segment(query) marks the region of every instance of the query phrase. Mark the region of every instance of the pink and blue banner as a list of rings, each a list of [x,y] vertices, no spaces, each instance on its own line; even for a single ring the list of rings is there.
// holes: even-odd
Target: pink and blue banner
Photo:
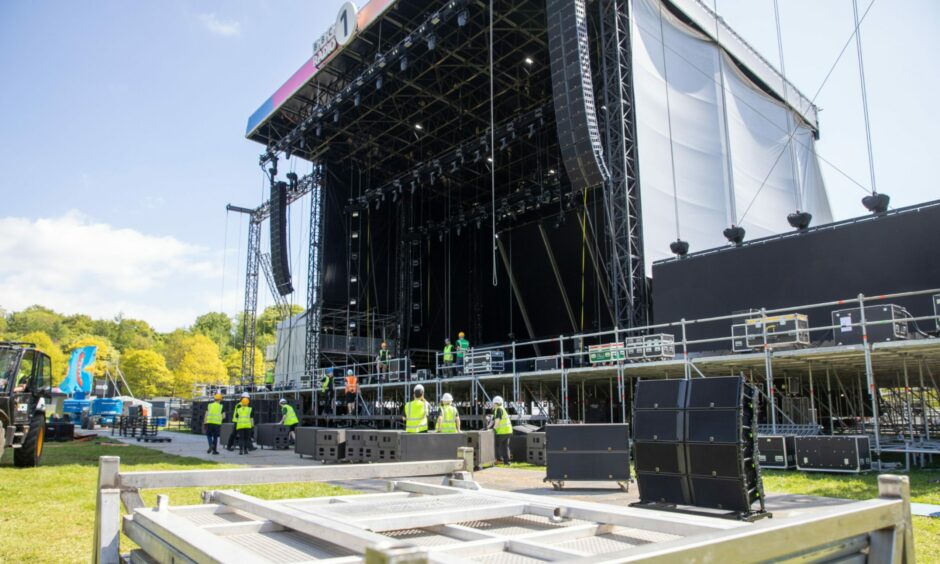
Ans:
[[[73,350],[69,363],[68,370],[65,378],[58,388],[64,393],[71,394],[79,390],[83,391],[87,394],[91,393],[94,377],[88,370],[96,359],[97,346],[87,346]]]

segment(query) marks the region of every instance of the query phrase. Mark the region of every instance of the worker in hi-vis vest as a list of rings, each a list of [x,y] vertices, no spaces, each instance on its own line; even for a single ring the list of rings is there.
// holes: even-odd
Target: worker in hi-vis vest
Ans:
[[[289,443],[295,443],[295,428],[299,425],[299,420],[293,407],[288,404],[287,400],[282,398],[279,401],[282,417],[278,423],[289,428]]]
[[[345,379],[345,396],[348,415],[355,415],[357,406],[358,383],[358,379],[353,370],[348,368]]]
[[[454,348],[449,338],[446,338],[444,347],[442,353],[442,361],[441,372],[443,376],[453,376],[454,358]]]
[[[423,433],[428,431],[428,415],[430,410],[427,402],[424,398],[424,389],[423,385],[419,384],[414,387],[413,395],[414,399],[404,405],[404,417],[406,425],[406,432],[411,433]]]
[[[465,337],[465,333],[461,331],[458,334],[458,338],[456,344],[456,360],[458,372],[463,373],[465,372],[465,355],[470,351],[470,343]]]
[[[243,393],[241,397],[240,404],[235,409],[233,420],[235,427],[235,431],[238,435],[239,441],[239,454],[248,454],[251,449],[251,439],[253,426],[252,409],[249,405],[250,401],[250,397],[248,393]]]
[[[459,414],[457,408],[452,405],[453,401],[453,396],[449,393],[445,393],[441,399],[441,405],[440,412],[437,419],[435,427],[436,431],[440,433],[456,433],[461,432],[461,426]]]
[[[506,465],[510,464],[509,444],[511,435],[513,434],[512,424],[508,413],[504,406],[504,402],[502,396],[495,396],[492,401],[494,406],[490,427],[495,430],[496,448],[496,454],[497,462],[501,462]]]
[[[380,381],[385,381],[384,375],[389,374],[391,355],[387,342],[383,341],[381,344],[376,360],[376,365],[377,379]]]
[[[224,418],[222,400],[222,395],[217,392],[214,396],[214,401],[208,405],[204,421],[205,434],[208,441],[208,448],[207,453],[216,455],[220,454],[217,449],[220,436],[220,430]]]
[[[320,389],[320,393],[323,394],[324,402],[324,412],[332,414],[334,410],[335,402],[335,395],[333,371],[332,367],[325,368],[325,370],[321,378]]]

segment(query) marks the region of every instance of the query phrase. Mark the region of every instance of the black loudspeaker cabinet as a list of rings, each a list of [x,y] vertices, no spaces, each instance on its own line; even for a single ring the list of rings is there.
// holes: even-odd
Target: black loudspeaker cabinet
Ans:
[[[279,294],[284,295],[292,293],[293,289],[289,267],[289,262],[287,244],[287,193],[288,185],[284,182],[276,182],[271,185],[270,228],[270,256],[273,276]]]
[[[634,446],[635,465],[637,473],[672,474],[684,474],[688,472],[686,461],[686,450],[684,444],[680,443],[650,442],[643,442],[637,441]]]
[[[758,440],[758,460],[761,468],[788,469],[793,468],[796,462],[795,453],[795,436],[771,435],[760,436]]]
[[[638,472],[636,477],[641,501],[648,502],[681,505],[691,505],[692,501],[689,480],[686,475],[649,474]]]
[[[629,426],[625,424],[579,424],[577,425],[547,425],[546,430],[547,449],[546,454],[546,478],[551,481],[626,481],[630,479],[630,449]]]
[[[648,409],[684,409],[687,404],[686,390],[690,380],[682,379],[662,379],[660,380],[640,380],[637,384],[634,405],[635,410]]]
[[[737,409],[687,410],[686,415],[687,428],[686,437],[687,442],[716,443],[728,443],[741,444],[751,440],[752,409]]]
[[[864,310],[867,334],[869,343],[904,340],[909,338],[909,322],[910,314],[902,307],[892,304],[865,306]],[[862,325],[855,325],[861,323],[861,312],[859,308],[832,311],[832,325],[836,327],[833,331],[835,344],[839,345],[862,344]],[[874,324],[871,322],[888,322]]]
[[[302,457],[303,455],[314,456],[317,454],[316,440],[318,429],[314,427],[297,427],[295,430],[295,443],[294,452]]]
[[[701,409],[728,408],[733,409],[741,407],[753,396],[753,389],[744,382],[743,378],[736,376],[729,377],[717,377],[697,378],[689,380],[688,401],[686,405],[687,409]]]
[[[800,470],[845,473],[857,473],[871,470],[871,457],[869,440],[868,436],[844,435],[824,436],[795,437],[796,467]]]
[[[644,410],[637,409],[634,414],[634,438],[637,442],[644,441],[661,441],[670,442],[683,441],[685,436],[685,411],[680,409]]]
[[[761,490],[751,487],[743,480],[736,478],[714,478],[691,475],[690,479],[692,499],[695,506],[739,512],[749,512],[755,502],[760,501]]]

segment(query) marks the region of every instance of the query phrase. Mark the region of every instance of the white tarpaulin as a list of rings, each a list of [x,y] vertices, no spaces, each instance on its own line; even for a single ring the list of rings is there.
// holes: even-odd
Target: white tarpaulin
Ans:
[[[791,230],[785,216],[798,209],[812,213],[814,225],[833,221],[815,152],[813,131],[797,114],[749,80],[715,41],[677,19],[666,9],[660,9],[660,0],[632,0],[632,49],[645,255],[649,274],[653,261],[671,257],[669,245],[680,234],[694,252],[727,244],[721,232],[734,223],[746,228],[748,240]],[[673,187],[666,94],[668,77],[676,187]],[[792,126],[797,129],[791,144],[796,157],[795,168],[786,143]],[[666,46],[664,54],[660,17]]]

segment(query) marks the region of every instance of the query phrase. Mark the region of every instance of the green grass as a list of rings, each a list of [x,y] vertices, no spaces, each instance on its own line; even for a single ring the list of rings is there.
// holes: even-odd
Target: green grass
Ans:
[[[765,491],[772,493],[800,494],[847,499],[869,499],[878,497],[878,477],[877,473],[857,474],[840,474],[773,471],[767,470],[762,472]],[[940,518],[912,516],[917,560],[923,562],[940,562]],[[911,501],[940,505],[940,470],[913,471],[908,474],[911,484]],[[528,470],[544,470],[544,466],[535,465],[523,462],[514,462],[510,468]]]
[[[0,461],[0,563],[29,562],[88,562],[92,550],[98,456],[106,455],[120,456],[122,471],[213,469],[231,467],[194,458],[169,455],[156,450],[113,442],[105,437],[90,441],[47,444],[41,467],[30,469],[17,469],[12,466],[12,454],[8,449]],[[322,483],[299,483],[293,484],[239,486],[241,492],[267,499],[344,495],[356,492]],[[168,493],[172,505],[201,504],[200,493],[204,488],[176,488],[164,490],[147,490],[142,492],[145,503],[152,506],[158,493]],[[136,545],[122,536],[121,552],[127,552]]]

